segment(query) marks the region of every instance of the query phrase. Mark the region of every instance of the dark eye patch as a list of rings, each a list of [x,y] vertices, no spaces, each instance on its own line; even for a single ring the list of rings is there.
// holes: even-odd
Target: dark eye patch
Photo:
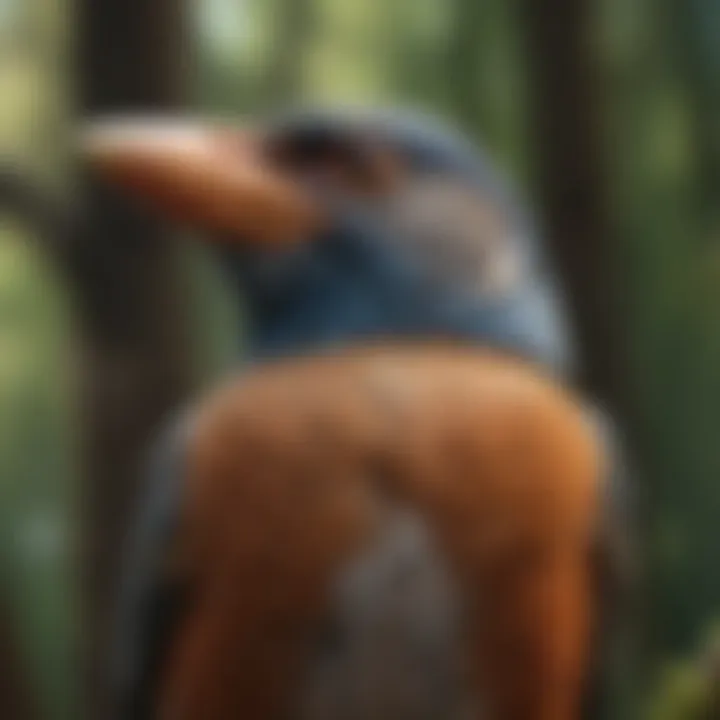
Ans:
[[[316,127],[307,127],[282,131],[269,138],[267,142],[267,153],[272,162],[294,175],[317,184],[329,183],[334,191],[341,190],[366,196],[383,194],[388,191],[391,172],[400,165],[396,158],[379,140],[359,131],[320,125]]]

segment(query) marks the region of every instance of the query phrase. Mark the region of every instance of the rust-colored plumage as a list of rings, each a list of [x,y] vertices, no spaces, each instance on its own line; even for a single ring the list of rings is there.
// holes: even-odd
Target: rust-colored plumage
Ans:
[[[191,591],[191,606],[180,625],[163,675],[159,717],[168,720],[225,720],[236,716],[256,720],[292,716],[307,634],[322,617],[333,580],[368,539],[388,505],[413,507],[427,523],[466,602],[462,634],[470,687],[499,720],[570,720],[576,717],[585,667],[591,607],[591,548],[594,538],[601,462],[594,432],[573,400],[527,366],[475,350],[386,348],[280,363],[251,372],[204,404],[197,417],[188,463],[188,486],[178,550]]]

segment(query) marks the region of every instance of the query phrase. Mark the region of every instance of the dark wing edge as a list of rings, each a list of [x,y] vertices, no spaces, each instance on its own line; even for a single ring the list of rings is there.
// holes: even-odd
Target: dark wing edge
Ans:
[[[137,511],[132,522],[122,563],[109,671],[109,687],[113,720],[149,720],[153,715],[161,671],[178,621],[188,596],[188,587],[171,566],[185,489],[186,461],[192,426],[188,418],[184,418],[167,428],[153,449],[145,478],[145,484],[141,486]]]
[[[598,611],[591,649],[592,654],[584,699],[582,717],[586,720],[608,720],[617,718],[620,706],[624,705],[623,697],[632,680],[625,677],[628,663],[633,663],[637,640],[633,622],[635,604],[638,598],[638,583],[639,575],[636,539],[634,528],[638,510],[634,475],[627,450],[613,419],[596,407],[589,410],[590,420],[595,426],[607,459],[607,467],[602,486],[600,522],[595,546],[593,575]]]

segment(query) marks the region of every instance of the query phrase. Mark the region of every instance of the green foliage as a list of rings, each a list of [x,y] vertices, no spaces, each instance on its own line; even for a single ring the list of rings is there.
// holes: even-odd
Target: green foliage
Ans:
[[[653,696],[651,706],[647,716],[647,720],[706,720],[706,710],[708,689],[706,682],[696,668],[691,665],[680,664],[667,670],[661,680],[657,695]]]
[[[73,719],[73,684],[77,674],[75,650],[77,624],[76,571],[74,559],[78,504],[72,450],[76,441],[73,418],[71,357],[69,351],[70,324],[62,291],[44,263],[30,251],[18,232],[0,218],[0,423],[0,581],[4,593],[9,593],[25,661],[36,677],[38,695],[48,720]]]
[[[720,657],[718,653],[720,634],[716,626],[707,635],[702,652],[696,657],[668,664],[659,674],[656,690],[650,696],[645,715],[646,720],[709,720],[716,717],[712,710],[717,710],[720,672]]]

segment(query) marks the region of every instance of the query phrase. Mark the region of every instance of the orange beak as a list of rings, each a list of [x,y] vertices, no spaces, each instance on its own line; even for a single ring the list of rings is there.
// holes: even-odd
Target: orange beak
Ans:
[[[114,184],[138,197],[173,221],[258,243],[279,244],[296,241],[316,231],[322,223],[322,213],[308,193],[264,156],[261,132],[204,124],[172,122],[166,119],[111,119],[91,123],[81,135],[81,152],[91,168]]]

